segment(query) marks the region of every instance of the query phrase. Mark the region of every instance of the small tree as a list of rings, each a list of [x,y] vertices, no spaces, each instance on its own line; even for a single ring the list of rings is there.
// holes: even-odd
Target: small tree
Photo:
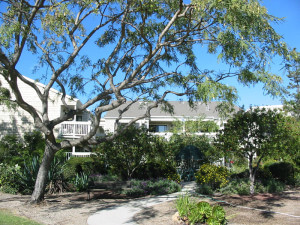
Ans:
[[[156,141],[157,137],[150,135],[148,131],[144,128],[137,128],[134,126],[130,126],[127,131],[123,133],[112,141],[103,143],[98,146],[97,151],[100,157],[104,159],[107,164],[114,170],[119,172],[125,179],[131,178],[135,170],[142,166],[147,162],[152,160],[159,155],[161,149],[157,146]]]
[[[270,110],[256,108],[246,111],[240,111],[233,116],[225,125],[224,129],[218,133],[215,142],[216,142],[216,146],[224,152],[226,156],[230,157],[247,158],[248,161],[250,185],[250,193],[254,195],[254,185],[256,173],[263,158],[270,156],[278,156],[282,154],[288,153],[288,145],[290,144],[288,141],[289,132],[285,124],[285,120],[284,115],[278,112]],[[254,167],[254,159],[257,158],[256,164]]]

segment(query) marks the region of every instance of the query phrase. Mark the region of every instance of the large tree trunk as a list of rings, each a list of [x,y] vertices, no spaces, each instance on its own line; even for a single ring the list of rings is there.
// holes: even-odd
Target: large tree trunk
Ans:
[[[253,163],[253,156],[252,153],[249,157],[249,171],[250,187],[250,194],[253,195],[255,191],[255,185],[254,187],[255,181],[255,171],[254,171],[252,163]]]
[[[46,184],[47,184],[48,172],[50,168],[50,166],[53,160],[55,154],[55,150],[51,147],[51,144],[47,144],[47,140],[44,153],[41,165],[40,166],[37,176],[34,190],[31,196],[31,203],[34,204],[43,201],[45,192]]]

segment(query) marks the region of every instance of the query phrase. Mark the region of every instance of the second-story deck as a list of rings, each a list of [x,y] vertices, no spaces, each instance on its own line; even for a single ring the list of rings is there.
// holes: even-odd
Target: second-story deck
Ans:
[[[91,122],[89,121],[66,121],[62,123],[61,122],[60,132],[59,130],[59,135],[64,138],[80,138],[80,137],[89,133],[91,128]]]

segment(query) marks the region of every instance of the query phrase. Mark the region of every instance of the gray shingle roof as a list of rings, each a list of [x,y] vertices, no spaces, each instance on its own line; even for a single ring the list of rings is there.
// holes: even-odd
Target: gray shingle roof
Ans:
[[[173,106],[174,110],[174,114],[171,114],[162,110],[160,106],[151,110],[151,117],[159,117],[163,116],[168,117],[192,117],[201,116],[219,118],[219,114],[216,109],[216,108],[219,103],[220,102],[211,102],[206,104],[204,103],[199,102],[195,103],[195,107],[193,108],[190,107],[188,102],[186,101],[169,101],[169,103]],[[137,102],[132,105],[129,110],[124,113],[122,117],[124,118],[128,117],[130,118],[139,116],[146,112],[144,107],[143,109],[143,102]],[[131,102],[128,102],[118,108],[113,110],[106,113],[105,118],[113,118],[118,117],[118,111],[119,109],[123,109]],[[238,107],[236,107],[236,110],[238,110]]]

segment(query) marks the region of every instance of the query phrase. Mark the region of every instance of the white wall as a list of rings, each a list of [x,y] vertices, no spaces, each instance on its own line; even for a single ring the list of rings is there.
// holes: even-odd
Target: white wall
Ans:
[[[4,105],[0,105],[0,137],[9,133],[22,135],[26,132],[34,130],[33,120],[30,114],[25,111],[19,107],[15,110],[13,109],[9,109]],[[34,90],[29,86],[18,79],[18,83],[23,99],[34,107],[41,116],[42,104],[38,96]],[[53,89],[51,89],[48,102],[49,106],[49,119],[51,120],[60,116],[61,112],[61,105],[63,105],[61,99],[61,93]],[[67,104],[76,106],[79,100],[75,99],[74,100],[67,96],[66,100]],[[0,80],[3,87],[10,89],[8,84],[0,74]],[[37,85],[42,92],[44,86],[43,84],[36,82]],[[57,136],[58,129],[58,125],[55,130]],[[12,99],[15,99],[12,93],[11,91]],[[86,114],[84,117],[87,118]]]

